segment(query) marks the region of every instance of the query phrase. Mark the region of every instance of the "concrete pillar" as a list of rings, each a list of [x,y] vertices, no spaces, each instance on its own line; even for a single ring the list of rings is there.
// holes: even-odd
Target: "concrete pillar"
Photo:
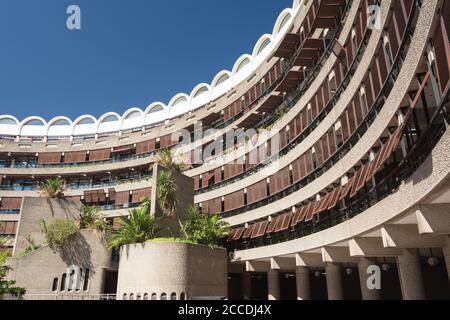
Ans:
[[[372,290],[368,288],[367,282],[369,275],[367,272],[369,266],[373,265],[376,263],[366,258],[360,258],[360,260],[358,263],[358,268],[360,283],[362,298],[364,300],[380,300],[381,298],[381,291],[379,290],[374,289]]]
[[[268,286],[268,300],[280,300],[280,289],[279,272],[276,270],[270,269],[267,274]]]
[[[310,272],[309,268],[300,266],[296,268],[296,280],[297,296],[297,300],[311,300],[310,276]]]
[[[421,267],[419,253],[417,249],[403,249],[403,255],[398,257],[398,266],[400,282],[402,290],[404,300],[425,300],[425,293]]]
[[[242,275],[241,282],[242,280],[242,286],[243,300],[251,300],[252,291],[251,284],[251,273],[247,272],[243,272]]]
[[[329,300],[343,300],[344,298],[342,280],[342,274],[340,264],[328,262],[325,266],[328,297]]]

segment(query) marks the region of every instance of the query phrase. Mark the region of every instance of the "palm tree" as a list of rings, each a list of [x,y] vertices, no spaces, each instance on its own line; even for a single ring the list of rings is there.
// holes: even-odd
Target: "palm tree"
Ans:
[[[130,215],[127,217],[120,217],[120,227],[108,239],[108,248],[110,249],[117,248],[123,245],[141,243],[154,238],[157,231],[156,221],[155,218],[148,214],[145,208],[141,207],[129,211]]]
[[[65,181],[59,178],[52,178],[54,179],[50,179],[45,182],[41,189],[41,194],[45,197],[52,199],[64,199]]]
[[[144,210],[148,213],[150,213],[151,207],[151,199],[148,197],[146,196],[141,199],[141,206],[143,209]]]
[[[98,231],[103,232],[109,231],[111,227],[109,223],[103,219],[100,213],[100,209],[97,207],[83,205],[79,220],[79,227],[81,230],[88,229],[93,229]]]
[[[160,207],[164,214],[169,217],[173,217],[176,213],[178,205],[178,201],[176,197],[177,185],[171,171],[161,171],[157,178],[157,191],[156,189],[157,196],[157,200]]]
[[[156,162],[161,166],[169,170],[170,171],[180,172],[187,170],[190,166],[185,163],[179,159],[176,159],[173,151],[167,148],[164,148],[159,151],[156,156]]]

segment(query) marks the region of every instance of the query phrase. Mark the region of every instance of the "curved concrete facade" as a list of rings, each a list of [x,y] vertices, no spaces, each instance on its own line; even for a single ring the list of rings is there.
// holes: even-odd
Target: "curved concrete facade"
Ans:
[[[178,94],[168,104],[154,103],[144,111],[134,107],[122,115],[108,113],[84,131],[76,127],[76,122],[63,117],[44,123],[44,132],[28,132],[21,121],[9,116],[0,116],[0,221],[7,222],[2,233],[14,236],[23,197],[38,195],[39,186],[48,178],[59,176],[67,182],[67,198],[100,207],[107,220],[125,215],[128,208],[138,206],[141,196],[154,192],[153,165],[156,153],[166,147],[176,151],[181,160],[194,159],[198,153],[208,155],[183,173],[194,180],[194,203],[204,214],[220,214],[231,226],[232,232],[226,243],[231,258],[228,268],[228,296],[232,298],[275,299],[399,299],[450,298],[448,281],[450,220],[446,214],[450,209],[450,185],[448,179],[450,61],[449,26],[450,5],[444,0],[411,1],[407,0],[312,0],[294,2],[293,7],[281,13],[271,35],[263,35],[250,55],[241,56],[230,71],[221,71],[211,83],[197,85],[190,94]],[[161,295],[190,298],[200,295],[225,296],[223,277],[226,267],[212,263],[226,253],[213,249],[210,261],[206,257],[209,249],[178,244],[149,244],[126,247],[122,253],[118,298],[161,299]],[[365,285],[366,269],[375,265],[381,268],[392,286],[389,290],[369,290]],[[69,120],[66,139],[52,139],[53,123]],[[186,272],[198,263],[198,270],[219,267],[220,278],[202,278],[204,272]],[[255,129],[255,135],[247,138],[233,137],[231,146],[227,146],[227,133]],[[109,115],[118,119],[111,128],[100,123]],[[174,135],[182,130],[193,140],[188,143]],[[434,283],[445,283],[444,289],[433,290]],[[180,263],[167,266],[164,257]],[[350,292],[345,281],[360,289]],[[297,297],[284,287],[295,286]],[[421,279],[422,284],[414,285],[411,279]],[[208,280],[218,284],[208,289]],[[249,160],[257,152],[256,164]],[[6,132],[17,125],[15,134]],[[2,120],[11,122],[7,130]],[[430,271],[430,260],[436,269]]]
[[[177,300],[192,299],[196,297],[227,297],[227,254],[225,249],[214,249],[204,246],[198,246],[179,243],[146,243],[125,246],[121,248],[117,291],[118,299],[137,299],[140,295],[140,299],[169,300]]]

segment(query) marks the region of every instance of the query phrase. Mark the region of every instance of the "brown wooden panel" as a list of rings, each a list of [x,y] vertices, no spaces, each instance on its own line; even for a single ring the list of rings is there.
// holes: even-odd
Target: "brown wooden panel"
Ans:
[[[281,232],[286,230],[289,228],[293,215],[291,212],[289,212],[280,216],[280,217],[275,228],[275,232]]]
[[[89,161],[102,161],[109,160],[111,155],[111,150],[112,149],[109,148],[105,149],[93,150],[89,152]]]
[[[129,196],[130,192],[128,191],[121,191],[116,193],[116,197],[115,204],[117,205],[121,205],[129,203]]]
[[[58,152],[60,153],[39,153],[38,158],[38,163],[39,165],[56,164],[61,163],[61,161],[62,153]]]
[[[64,163],[82,163],[86,161],[86,156],[87,152],[85,151],[75,151],[73,152],[65,152],[64,157]]]
[[[152,139],[147,141],[141,142],[136,144],[136,154],[139,155],[153,152],[154,150],[155,152],[156,140],[154,139]]]
[[[0,204],[0,209],[5,210],[17,210],[21,209],[22,199],[22,198],[15,197],[17,198],[7,198],[3,197]]]

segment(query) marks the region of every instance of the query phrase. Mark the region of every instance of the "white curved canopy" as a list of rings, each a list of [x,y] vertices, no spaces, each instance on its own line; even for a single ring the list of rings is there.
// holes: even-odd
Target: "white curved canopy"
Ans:
[[[272,34],[265,34],[257,41],[251,54],[245,54],[237,59],[231,71],[223,70],[216,75],[210,84],[202,83],[196,86],[189,95],[182,93],[175,95],[167,105],[157,102],[150,104],[144,111],[139,108],[130,108],[121,116],[113,112],[109,112],[103,115],[98,119],[90,115],[84,115],[73,121],[66,117],[56,117],[47,122],[39,117],[29,117],[20,122],[15,117],[8,115],[0,115],[0,135],[23,136],[45,136],[56,137],[90,135],[101,133],[108,133],[137,128],[162,122],[189,112],[198,108],[217,98],[247,78],[261,63],[267,59],[272,51],[278,44],[291,25],[295,16],[302,7],[304,0],[294,0],[292,7],[282,11],[275,22]]]

